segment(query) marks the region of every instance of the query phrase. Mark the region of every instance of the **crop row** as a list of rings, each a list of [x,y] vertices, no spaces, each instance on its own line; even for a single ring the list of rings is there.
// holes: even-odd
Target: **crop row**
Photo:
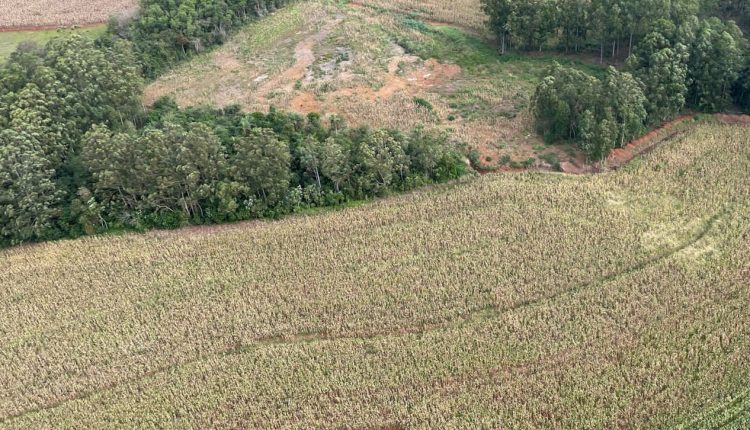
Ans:
[[[750,144],[745,128],[702,124],[686,136],[618,172],[596,176],[530,174],[487,176],[337,212],[208,229],[93,238],[7,250],[0,253],[0,387],[0,428],[100,427],[115,420],[136,427],[359,428],[397,424],[406,428],[511,428],[540,427],[587,428],[665,428],[724,400],[721,394],[737,392],[749,375],[748,254]]]
[[[46,27],[93,24],[106,22],[110,16],[134,10],[137,6],[137,0],[77,0],[61,1],[39,0],[9,0],[4,2],[0,16],[0,28],[11,28]]]
[[[359,0],[354,3],[382,8],[387,10],[408,13],[418,13],[425,19],[437,21],[444,23],[470,28],[477,31],[484,31],[486,18],[479,0],[422,0],[418,1],[406,0]]]

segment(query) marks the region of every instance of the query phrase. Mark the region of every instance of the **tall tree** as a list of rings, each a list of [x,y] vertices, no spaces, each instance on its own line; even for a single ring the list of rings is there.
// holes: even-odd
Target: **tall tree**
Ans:
[[[746,112],[750,112],[750,57],[746,57],[745,64],[733,86],[733,100]]]
[[[629,73],[620,72],[610,66],[606,79],[602,83],[602,88],[600,93],[608,110],[608,120],[612,123],[606,126],[607,130],[614,129],[614,142],[619,148],[645,131],[645,122],[647,118],[646,106],[646,98],[642,89],[643,85]]]
[[[703,111],[715,112],[726,108],[731,102],[732,86],[739,76],[742,65],[742,53],[740,45],[741,32],[733,23],[725,24],[716,18],[701,21],[690,49],[689,72],[689,99],[692,105]]]
[[[60,214],[58,204],[61,197],[53,181],[55,173],[38,148],[34,138],[25,133],[19,133],[13,130],[0,131],[0,242],[14,244],[44,238],[53,225],[55,218]]]
[[[233,180],[247,187],[252,196],[262,199],[265,204],[270,206],[279,203],[286,193],[291,179],[290,167],[291,157],[288,144],[278,139],[272,130],[255,128],[248,135],[240,138],[236,142],[234,148],[235,153],[231,160],[231,171]]]
[[[508,40],[510,36],[511,27],[510,26],[510,17],[513,12],[515,3],[509,0],[482,0],[482,7],[484,11],[489,18],[489,25],[491,29],[497,36],[501,43],[501,53],[505,54]]]
[[[676,38],[677,27],[667,20],[659,20],[656,24],[654,30],[648,34],[640,44],[634,55],[629,60],[630,67],[634,70],[635,76],[644,83],[647,100],[647,111],[651,122],[656,123],[665,121],[675,116],[685,106],[688,88],[686,83],[688,70],[687,62],[689,57],[688,48],[681,43],[672,41]]]
[[[596,91],[599,83],[596,78],[578,70],[564,67],[556,63],[547,71],[547,75],[538,85],[532,101],[532,109],[536,122],[538,130],[544,134],[545,140],[551,142],[568,139],[576,139],[579,135],[579,126],[582,113],[596,102]]]

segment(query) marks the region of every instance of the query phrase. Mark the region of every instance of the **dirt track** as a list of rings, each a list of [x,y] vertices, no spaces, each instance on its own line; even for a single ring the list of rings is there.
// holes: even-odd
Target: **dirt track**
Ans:
[[[680,125],[694,119],[694,115],[686,114],[672,120],[649,132],[645,135],[629,143],[624,147],[613,150],[605,162],[606,170],[614,170],[619,168],[626,164],[637,156],[644,154],[656,148],[661,144],[667,142],[680,131],[672,131]],[[716,120],[722,123],[737,125],[746,125],[750,124],[750,115],[722,113],[712,115]]]

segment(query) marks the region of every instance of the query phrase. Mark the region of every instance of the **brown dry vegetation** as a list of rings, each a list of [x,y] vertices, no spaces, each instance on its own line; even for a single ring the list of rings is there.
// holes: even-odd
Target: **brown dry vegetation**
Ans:
[[[131,11],[138,7],[138,0],[66,0],[62,1],[40,0],[3,0],[0,4],[0,29],[23,29],[44,28],[60,26],[95,24],[106,22],[110,16]]]
[[[461,26],[484,34],[486,28],[485,23],[486,17],[481,8],[481,0],[365,0],[353,0],[354,4],[380,8],[392,12],[413,13],[422,18],[430,21],[446,23]]]
[[[648,154],[643,161],[609,174],[576,176],[553,174],[490,175],[380,201],[363,207],[280,221],[59,242],[0,251],[0,428],[145,428],[376,428],[386,424],[405,429],[464,428],[707,428],[724,421],[746,429],[750,373],[750,184],[750,138],[745,127],[704,124]]]

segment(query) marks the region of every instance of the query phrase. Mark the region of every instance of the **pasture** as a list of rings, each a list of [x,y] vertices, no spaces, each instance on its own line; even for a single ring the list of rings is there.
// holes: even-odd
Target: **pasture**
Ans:
[[[105,32],[105,25],[97,25],[95,26],[73,29],[64,28],[30,31],[10,31],[0,33],[0,62],[9,57],[15,51],[19,44],[26,42],[33,42],[43,46],[48,41],[56,37],[60,37],[75,33],[94,39]]]

